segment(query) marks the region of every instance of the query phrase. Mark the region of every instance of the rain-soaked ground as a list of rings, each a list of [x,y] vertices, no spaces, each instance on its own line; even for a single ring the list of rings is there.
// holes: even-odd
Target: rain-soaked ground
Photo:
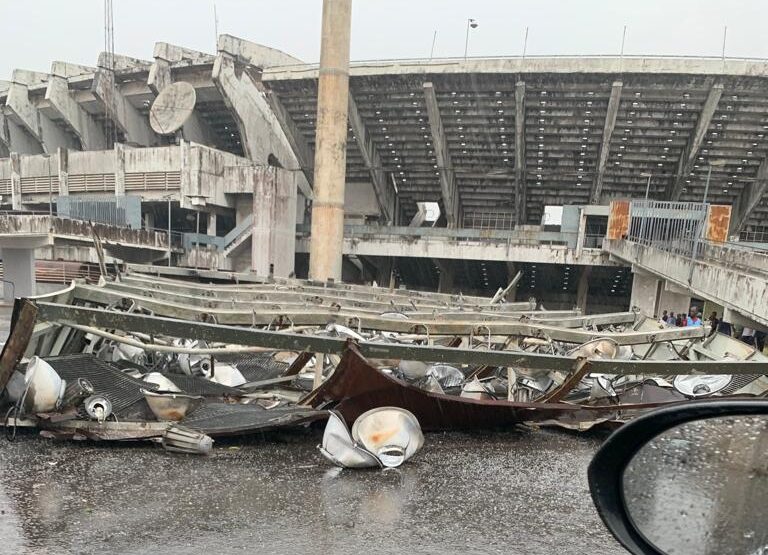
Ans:
[[[52,441],[28,433],[12,443],[0,439],[0,554],[117,553],[155,554],[204,553],[416,553],[590,554],[595,555],[625,553],[604,529],[591,503],[586,477],[587,463],[605,435],[580,436],[556,431],[428,434],[422,452],[398,470],[340,470],[326,463],[315,448],[321,437],[318,431],[273,434],[243,442],[217,442],[210,457],[174,455],[148,444],[104,444]]]

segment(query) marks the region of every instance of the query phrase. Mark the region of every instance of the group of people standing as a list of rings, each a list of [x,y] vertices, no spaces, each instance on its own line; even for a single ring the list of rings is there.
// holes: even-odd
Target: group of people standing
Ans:
[[[703,326],[702,315],[696,306],[692,306],[688,314],[664,311],[659,321],[673,327]],[[755,346],[761,353],[765,347],[766,333],[747,327],[743,327],[737,337],[745,343]],[[708,322],[711,328],[709,334],[719,332],[734,337],[734,330],[730,323],[722,321],[714,310],[710,315]]]
[[[664,310],[660,321],[670,326],[676,327],[699,326],[703,326],[702,315],[699,311],[698,313],[697,307],[693,306],[687,315],[682,313],[674,314],[676,313]],[[713,312],[710,318],[710,324],[712,324],[712,320],[714,319],[716,323],[712,326],[713,330],[717,330],[717,324],[719,321],[715,312]]]

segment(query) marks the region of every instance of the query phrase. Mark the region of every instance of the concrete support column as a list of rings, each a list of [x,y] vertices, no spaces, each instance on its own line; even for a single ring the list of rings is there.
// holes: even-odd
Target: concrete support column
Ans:
[[[22,210],[21,170],[19,154],[15,152],[10,152],[11,168],[11,183],[12,205],[12,210]]]
[[[13,301],[14,297],[27,297],[34,296],[36,291],[35,272],[35,252],[34,248],[7,248],[3,247],[2,251],[4,274],[4,279],[5,283],[3,283],[4,299],[9,302]],[[8,282],[14,284],[11,287]]]
[[[579,223],[576,244],[575,254],[577,257],[580,256],[582,250],[585,242],[586,231],[587,217],[583,208],[579,208]]]
[[[59,148],[57,157],[58,161],[58,174],[59,190],[58,192],[59,196],[69,196],[68,179],[68,149],[64,148]]]
[[[115,157],[115,196],[125,196],[125,148],[123,144],[119,143],[115,143],[114,147]]]
[[[348,127],[349,63],[351,17],[351,0],[324,0],[322,22],[321,56],[319,73],[314,180],[314,192],[310,244],[310,260],[309,275],[311,279],[324,281],[330,278],[341,280],[344,213],[345,175],[346,167],[346,141]]]
[[[635,270],[633,273],[633,279],[630,303],[631,307],[637,306],[644,315],[654,318],[657,316],[659,292],[659,280],[655,277],[649,274]]]
[[[588,297],[589,281],[592,270],[592,266],[583,266],[581,272],[577,288],[577,297],[576,306],[581,310],[582,314],[586,314],[586,312]]]
[[[207,231],[207,235],[212,236],[217,236],[216,228],[217,230],[217,213],[210,211],[212,212],[208,212]]]
[[[681,313],[686,314],[690,308],[691,300],[690,294],[683,292],[671,290],[665,286],[661,291],[658,306],[659,311],[667,310],[669,312],[673,312],[677,314]]]
[[[144,227],[147,229],[151,229],[155,228],[155,216],[154,212],[148,212],[144,214]]]
[[[294,172],[285,172],[273,167],[256,167],[254,173],[252,252],[252,269],[257,275],[264,276],[272,274],[278,277],[287,277],[294,272],[295,257],[296,199],[296,176]]]

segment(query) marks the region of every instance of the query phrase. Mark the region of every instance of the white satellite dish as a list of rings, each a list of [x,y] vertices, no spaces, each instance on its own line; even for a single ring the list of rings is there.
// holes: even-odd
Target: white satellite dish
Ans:
[[[162,135],[168,135],[173,134],[183,126],[192,113],[196,102],[196,93],[194,87],[186,82],[178,82],[165,87],[158,95],[151,106],[149,114],[150,125],[155,132]]]

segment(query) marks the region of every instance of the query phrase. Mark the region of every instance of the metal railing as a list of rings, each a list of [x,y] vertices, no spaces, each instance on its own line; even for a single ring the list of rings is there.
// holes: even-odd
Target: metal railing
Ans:
[[[678,254],[696,258],[694,252],[699,250],[698,246],[703,239],[702,235],[707,216],[707,205],[701,203],[657,201],[653,200],[633,200],[630,206],[630,224],[627,238],[631,241]]]
[[[109,225],[136,229],[141,227],[141,197],[128,195],[124,196],[104,195],[100,196],[83,197],[59,196],[56,201],[57,214],[61,217],[101,223]]]
[[[768,245],[768,231],[742,231],[739,235],[739,241],[742,242],[751,243],[764,244]]]
[[[627,237],[629,241],[696,260],[712,262],[720,265],[738,268],[744,272],[764,274],[768,273],[768,253],[758,245],[745,244],[738,242],[718,242],[708,240],[705,235],[709,205],[700,203],[668,202],[647,200],[635,200],[630,205],[630,225]]]
[[[507,212],[485,212],[481,213],[475,212],[470,213],[465,213],[463,217],[463,228],[482,229],[507,230],[511,230],[515,227],[514,214]]]

